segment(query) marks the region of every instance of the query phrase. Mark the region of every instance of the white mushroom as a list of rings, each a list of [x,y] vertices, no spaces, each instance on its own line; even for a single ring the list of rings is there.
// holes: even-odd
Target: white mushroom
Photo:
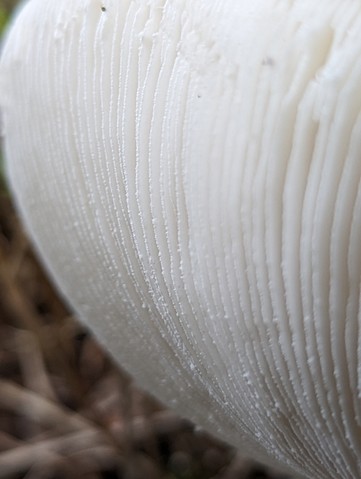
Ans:
[[[283,466],[308,479],[355,479],[361,477],[361,62],[361,2],[357,0],[52,0],[29,0],[16,19],[4,45],[0,70],[1,103],[8,177],[26,227],[54,281],[80,317],[91,328],[120,364],[127,368],[142,386],[173,408],[259,460]]]

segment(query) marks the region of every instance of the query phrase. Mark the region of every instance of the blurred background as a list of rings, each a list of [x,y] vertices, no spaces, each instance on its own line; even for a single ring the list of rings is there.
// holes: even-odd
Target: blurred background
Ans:
[[[67,309],[52,287],[33,253],[15,212],[4,176],[4,159],[2,154],[0,160],[0,478],[53,479],[212,479],[287,479],[241,457],[242,451],[237,452],[212,438],[137,389],[128,375],[114,366],[106,354],[81,326]],[[0,35],[4,33],[13,9],[19,2],[15,0],[0,0]]]

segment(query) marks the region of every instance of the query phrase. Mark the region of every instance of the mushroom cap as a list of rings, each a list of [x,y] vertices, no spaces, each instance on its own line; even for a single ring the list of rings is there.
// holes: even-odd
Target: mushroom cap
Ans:
[[[359,0],[103,0],[29,0],[15,20],[3,48],[0,67],[0,97],[9,182],[28,232],[55,283],[81,320],[86,323],[121,365],[127,368],[139,384],[175,410],[261,461],[282,466],[308,479],[361,478],[361,114],[361,5]]]

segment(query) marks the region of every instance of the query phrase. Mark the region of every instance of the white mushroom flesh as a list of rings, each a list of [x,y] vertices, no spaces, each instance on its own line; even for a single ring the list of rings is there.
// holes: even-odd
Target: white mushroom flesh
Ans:
[[[361,476],[361,8],[360,0],[50,0],[29,0],[18,15],[3,47],[0,69],[0,99],[9,182],[30,235],[55,283],[78,315],[94,331],[116,360],[131,372],[140,384],[172,408],[259,460],[283,466],[308,479],[355,479]]]

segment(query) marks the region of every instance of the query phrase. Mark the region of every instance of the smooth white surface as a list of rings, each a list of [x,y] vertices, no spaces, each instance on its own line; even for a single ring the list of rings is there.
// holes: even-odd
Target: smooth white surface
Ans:
[[[360,300],[361,254],[361,6],[360,0],[148,0],[29,0],[14,24],[3,50],[0,69],[0,98],[9,180],[27,228],[55,282],[83,321],[95,332],[117,360],[133,374],[139,384],[179,412],[263,462],[282,464],[308,479],[361,478],[361,317]]]

